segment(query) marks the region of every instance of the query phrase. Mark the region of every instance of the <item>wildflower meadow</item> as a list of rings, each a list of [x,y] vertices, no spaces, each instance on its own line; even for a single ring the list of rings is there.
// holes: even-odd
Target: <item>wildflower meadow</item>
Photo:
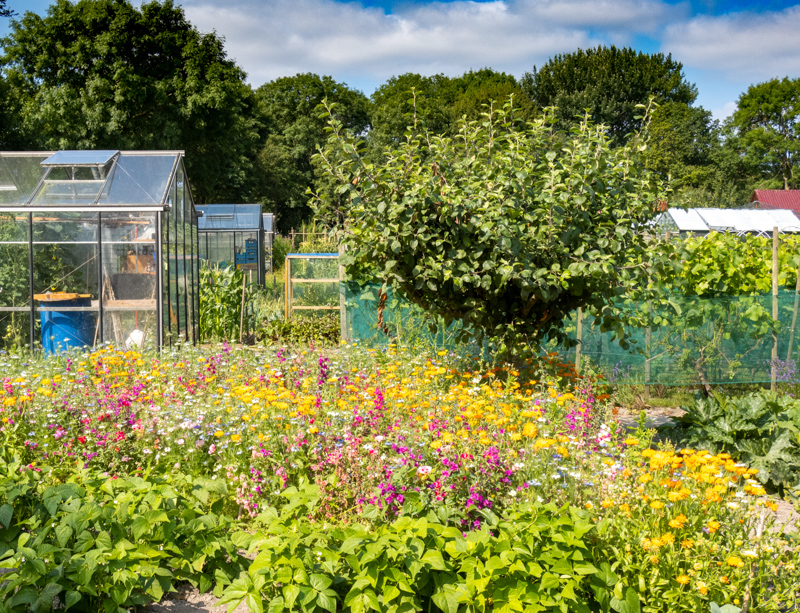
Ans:
[[[722,454],[652,444],[653,430],[625,430],[615,421],[603,381],[577,375],[553,356],[540,363],[488,366],[444,352],[430,354],[401,347],[314,349],[268,348],[237,350],[223,345],[149,354],[103,349],[45,359],[2,355],[0,514],[1,611],[47,610],[51,606],[112,612],[159,599],[182,580],[213,592],[232,608],[244,600],[253,611],[488,611],[688,611],[733,610],[786,611],[797,605],[799,543],[774,525],[775,506],[751,469]]]

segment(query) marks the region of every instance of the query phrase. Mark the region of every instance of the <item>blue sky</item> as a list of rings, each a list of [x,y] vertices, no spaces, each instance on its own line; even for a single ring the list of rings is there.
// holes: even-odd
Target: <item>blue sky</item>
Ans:
[[[554,55],[600,44],[631,46],[642,51],[669,53],[683,64],[687,79],[699,87],[698,103],[722,118],[733,112],[737,98],[749,85],[778,77],[800,77],[800,3],[787,1],[641,0],[450,0],[445,2],[376,0],[182,0],[188,18],[202,31],[215,31],[226,39],[227,52],[246,70],[253,85],[300,72],[327,74],[369,94],[389,77],[406,72],[457,74],[487,66],[519,77],[535,65],[541,65]],[[49,0],[9,0],[8,6],[20,13],[27,10],[45,14]],[[8,32],[8,21],[0,22],[0,32]]]

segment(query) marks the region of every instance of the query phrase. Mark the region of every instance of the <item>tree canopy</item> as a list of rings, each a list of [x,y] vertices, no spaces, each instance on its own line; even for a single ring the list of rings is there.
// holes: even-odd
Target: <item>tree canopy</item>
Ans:
[[[319,158],[345,195],[344,210],[334,216],[345,220],[340,235],[346,250],[341,259],[350,278],[360,281],[378,281],[448,323],[458,319],[477,334],[509,348],[523,344],[535,347],[545,338],[564,339],[564,318],[578,306],[590,306],[609,328],[616,325],[610,304],[636,279],[641,282],[648,254],[655,252],[638,226],[655,216],[659,188],[642,163],[640,142],[635,139],[625,146],[613,147],[603,130],[586,120],[554,147],[550,112],[528,123],[517,120],[506,106],[478,121],[462,121],[457,135],[436,136],[422,130],[386,150],[383,164],[366,161],[359,141],[332,117],[333,134]],[[321,198],[314,205],[323,217],[341,203]]]
[[[202,34],[186,20],[183,10],[170,0],[147,2],[136,8],[127,0],[56,0],[44,18],[29,11],[18,21],[12,21],[12,34],[4,40],[3,73],[19,105],[22,139],[28,148],[59,149],[185,149],[187,164],[197,202],[246,199],[252,183],[250,152],[259,138],[253,115],[253,97],[242,70],[226,57],[222,40],[214,34]]]
[[[318,106],[325,98],[336,105],[336,116],[346,128],[357,134],[363,133],[369,126],[368,99],[361,93],[329,77],[308,73],[277,79],[259,87],[256,91],[260,121],[264,124],[266,135],[265,141],[258,154],[258,193],[263,204],[277,214],[279,228],[284,231],[297,226],[311,214],[307,190],[312,187],[321,188],[316,182],[319,178],[312,164],[312,156],[327,139],[326,120],[320,117]]]
[[[754,181],[761,187],[791,189],[800,187],[800,179],[795,170],[800,150],[800,78],[792,79],[784,78],[750,86],[739,98],[737,108],[730,120],[730,127],[735,131],[731,143],[737,150],[752,173]]]
[[[629,48],[620,49],[612,45],[554,56],[540,68],[534,66],[533,71],[522,76],[521,86],[539,108],[555,106],[559,129],[566,129],[588,110],[593,121],[607,126],[613,143],[621,144],[628,135],[640,129],[641,125],[637,105],[646,104],[651,97],[658,103],[674,102],[692,104],[697,96],[696,87],[685,80],[681,63],[672,59],[671,55],[641,53]]]

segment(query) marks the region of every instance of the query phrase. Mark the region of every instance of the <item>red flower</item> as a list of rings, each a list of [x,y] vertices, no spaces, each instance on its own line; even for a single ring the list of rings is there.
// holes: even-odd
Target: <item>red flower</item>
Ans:
[[[116,440],[119,441],[124,439],[125,437],[125,433],[121,431],[117,431],[116,436]]]
[[[86,440],[86,437],[82,436],[79,436],[78,438],[78,442],[82,444],[85,444]]]

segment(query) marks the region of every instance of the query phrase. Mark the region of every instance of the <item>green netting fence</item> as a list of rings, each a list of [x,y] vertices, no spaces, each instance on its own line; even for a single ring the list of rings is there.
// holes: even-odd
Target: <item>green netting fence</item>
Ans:
[[[774,369],[778,381],[794,381],[799,378],[795,364],[800,352],[800,332],[796,333],[800,295],[793,291],[782,291],[776,297],[778,316],[773,326],[773,295],[703,298],[692,296],[672,296],[666,305],[629,302],[623,308],[660,317],[660,325],[644,329],[628,329],[631,348],[623,349],[612,333],[601,331],[589,317],[583,317],[580,345],[582,363],[588,363],[614,383],[642,383],[684,386],[700,384],[769,383]],[[419,342],[462,352],[476,353],[478,346],[459,346],[455,339],[460,325],[440,326],[434,335],[428,325],[436,320],[418,307],[388,294],[385,303],[382,321],[378,322],[379,287],[345,284],[339,289],[345,296],[347,327],[350,338],[360,342],[379,344],[398,339],[402,342]],[[558,352],[565,361],[575,361],[576,349],[552,344],[544,350]],[[565,323],[567,335],[574,340],[577,334],[577,317]],[[772,360],[774,332],[777,337],[778,359]]]

